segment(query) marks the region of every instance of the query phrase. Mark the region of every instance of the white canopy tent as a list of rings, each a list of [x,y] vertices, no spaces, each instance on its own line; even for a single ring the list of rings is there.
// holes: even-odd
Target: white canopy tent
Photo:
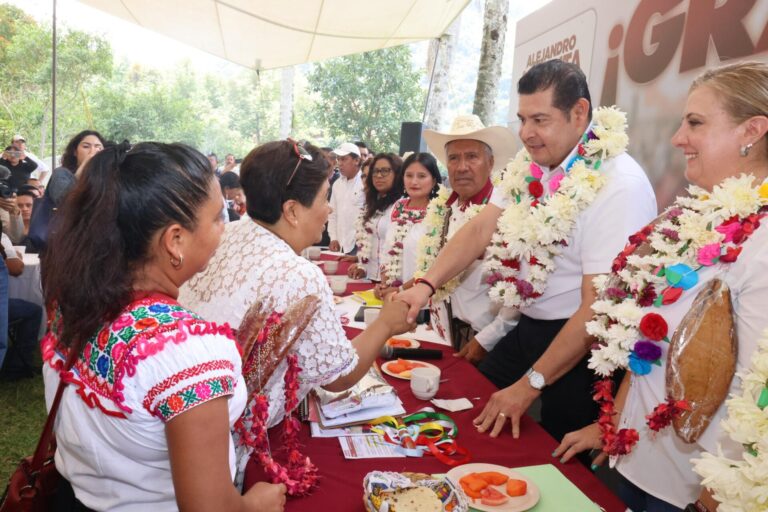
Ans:
[[[369,51],[439,37],[467,5],[470,0],[79,0],[85,4],[190,45],[206,52],[251,69],[272,69],[327,59],[332,57]]]

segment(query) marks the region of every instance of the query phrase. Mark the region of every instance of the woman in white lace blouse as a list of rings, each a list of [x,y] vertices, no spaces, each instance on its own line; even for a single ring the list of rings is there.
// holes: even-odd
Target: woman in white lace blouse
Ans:
[[[330,211],[328,203],[328,163],[316,147],[308,145],[304,147],[289,140],[267,143],[254,149],[242,162],[240,177],[246,200],[248,215],[239,222],[227,225],[222,243],[206,270],[188,282],[182,290],[183,302],[192,310],[213,321],[229,323],[233,327],[240,328],[244,317],[255,303],[266,312],[284,313],[303,299],[312,296],[318,300],[318,305],[308,324],[269,378],[261,393],[269,399],[267,427],[275,426],[285,415],[285,376],[288,369],[287,356],[296,354],[300,368],[297,397],[299,401],[316,385],[331,391],[341,391],[355,384],[367,371],[387,338],[413,327],[404,323],[405,305],[390,301],[385,304],[377,321],[353,340],[348,340],[335,310],[331,290],[320,268],[299,255],[303,249],[319,241]],[[242,470],[248,457],[240,456],[239,466]]]

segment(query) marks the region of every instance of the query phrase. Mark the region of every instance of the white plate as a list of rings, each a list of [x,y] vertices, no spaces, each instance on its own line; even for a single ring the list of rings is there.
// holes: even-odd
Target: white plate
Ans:
[[[381,370],[388,375],[397,378],[405,380],[410,380],[410,376],[402,376],[402,375],[388,370],[388,368],[391,364],[396,362],[398,360],[391,360],[386,362],[381,365]],[[438,369],[435,365],[422,361],[408,360],[404,360],[414,363],[418,363],[426,367]]]
[[[527,492],[524,496],[516,497],[510,497],[506,503],[497,506],[485,505],[480,502],[480,499],[467,498],[471,508],[486,512],[522,512],[528,510],[537,504],[540,498],[540,493],[538,487],[529,478],[506,467],[493,464],[481,463],[471,463],[456,467],[447,472],[447,476],[455,485],[458,489],[462,489],[459,481],[462,477],[470,473],[493,471],[502,473],[514,479],[523,480],[527,481]],[[493,487],[506,496],[506,484],[491,487]]]
[[[395,336],[387,340],[386,344],[395,348],[405,348],[414,349],[420,347],[420,343],[419,341],[406,338],[399,336]],[[390,340],[395,339],[409,342],[409,345],[405,346],[394,346],[390,344]]]

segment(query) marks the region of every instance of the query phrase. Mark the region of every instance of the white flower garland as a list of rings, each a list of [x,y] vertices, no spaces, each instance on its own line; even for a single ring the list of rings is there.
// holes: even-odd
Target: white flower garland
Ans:
[[[383,214],[383,213],[377,210],[367,222],[363,222],[365,212],[361,213],[356,222],[356,236],[357,256],[361,263],[366,264],[370,261],[372,247],[371,240],[372,236],[374,236],[375,225],[378,220]]]
[[[520,307],[528,305],[544,293],[549,276],[555,269],[554,260],[567,240],[580,213],[590,205],[605,182],[605,178],[598,170],[603,161],[625,152],[628,141],[626,130],[626,114],[613,107],[602,107],[594,110],[592,128],[581,140],[576,158],[570,165],[555,192],[548,199],[542,196],[539,179],[541,171],[525,149],[521,150],[507,166],[500,189],[513,200],[501,216],[486,255],[484,269],[489,274],[488,282],[491,286],[489,293],[491,299],[508,307]],[[524,279],[520,277],[521,264],[527,264],[528,272]]]
[[[727,178],[710,192],[692,185],[688,189],[690,197],[680,198],[662,216],[653,228],[646,228],[645,234],[654,252],[642,256],[633,252],[638,242],[630,238],[631,244],[618,257],[625,260],[627,265],[609,276],[603,276],[594,282],[600,296],[591,307],[597,315],[586,326],[588,333],[598,338],[600,346],[592,351],[588,366],[601,376],[610,376],[616,369],[632,367],[630,357],[637,342],[645,338],[640,331],[640,323],[646,312],[644,308],[662,300],[673,302],[677,299],[663,294],[669,287],[668,275],[659,272],[660,268],[668,269],[685,265],[692,271],[706,263],[701,263],[702,251],[713,251],[710,261],[715,258],[728,262],[728,252],[736,249],[732,241],[727,238],[722,224],[732,217],[746,218],[760,209],[762,205],[768,203],[768,194],[761,198],[761,191],[766,191],[766,184],[759,188],[753,185],[754,176],[749,175]]]
[[[742,395],[732,396],[727,402],[728,416],[722,423],[723,429],[729,433],[731,439],[745,447],[741,460],[732,460],[723,456],[722,451],[718,455],[704,453],[701,459],[693,459],[694,469],[703,478],[702,485],[712,491],[715,499],[719,500],[718,512],[738,512],[750,510],[765,510],[768,506],[768,406],[768,329],[758,343],[758,347],[751,359],[751,368],[747,371],[739,374],[742,384]]]
[[[423,277],[435,261],[440,250],[441,238],[449,209],[447,202],[451,195],[452,191],[441,185],[437,197],[431,200],[427,208],[425,220],[426,232],[419,243],[417,263],[415,277]],[[461,283],[464,276],[464,271],[439,288],[431,299],[434,305],[441,302],[450,296]],[[468,220],[477,215],[486,204],[476,205],[468,205],[465,211]]]
[[[422,222],[426,214],[426,209],[406,209],[409,199],[399,199],[392,212],[392,228],[393,232],[392,245],[382,258],[383,261],[381,266],[382,278],[382,283],[386,277],[385,286],[400,286],[403,284],[401,280],[402,266],[403,241],[406,237],[414,225]]]

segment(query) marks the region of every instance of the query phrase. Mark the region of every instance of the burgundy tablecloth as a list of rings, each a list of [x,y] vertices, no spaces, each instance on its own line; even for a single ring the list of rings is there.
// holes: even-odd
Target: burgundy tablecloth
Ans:
[[[562,464],[550,455],[558,443],[528,416],[522,419],[520,439],[514,440],[508,428],[497,438],[478,433],[471,423],[496,389],[474,366],[462,359],[453,358],[450,347],[424,343],[428,348],[438,348],[444,351],[444,359],[430,361],[442,369],[442,383],[436,398],[468,398],[476,405],[473,409],[449,414],[457,424],[459,432],[457,441],[471,452],[473,462],[483,462],[512,467],[553,464],[586,495],[608,512],[622,512],[627,508],[586,468],[576,461]],[[320,483],[310,496],[289,499],[286,510],[290,512],[308,511],[317,512],[362,511],[362,483],[365,475],[372,470],[409,471],[432,473],[444,473],[450,468],[433,457],[348,460],[344,458],[338,440],[334,438],[311,438],[308,425],[304,425],[299,437],[305,452],[319,468]],[[386,376],[387,380],[395,387],[408,412],[413,412],[431,403],[414,398],[407,381]],[[252,460],[246,472],[246,488],[263,479],[263,473]],[[279,425],[271,431],[272,446],[279,446]],[[348,291],[370,287],[355,284],[349,286]],[[350,339],[360,332],[355,329],[347,329]],[[347,265],[340,265],[339,273],[346,269]]]

